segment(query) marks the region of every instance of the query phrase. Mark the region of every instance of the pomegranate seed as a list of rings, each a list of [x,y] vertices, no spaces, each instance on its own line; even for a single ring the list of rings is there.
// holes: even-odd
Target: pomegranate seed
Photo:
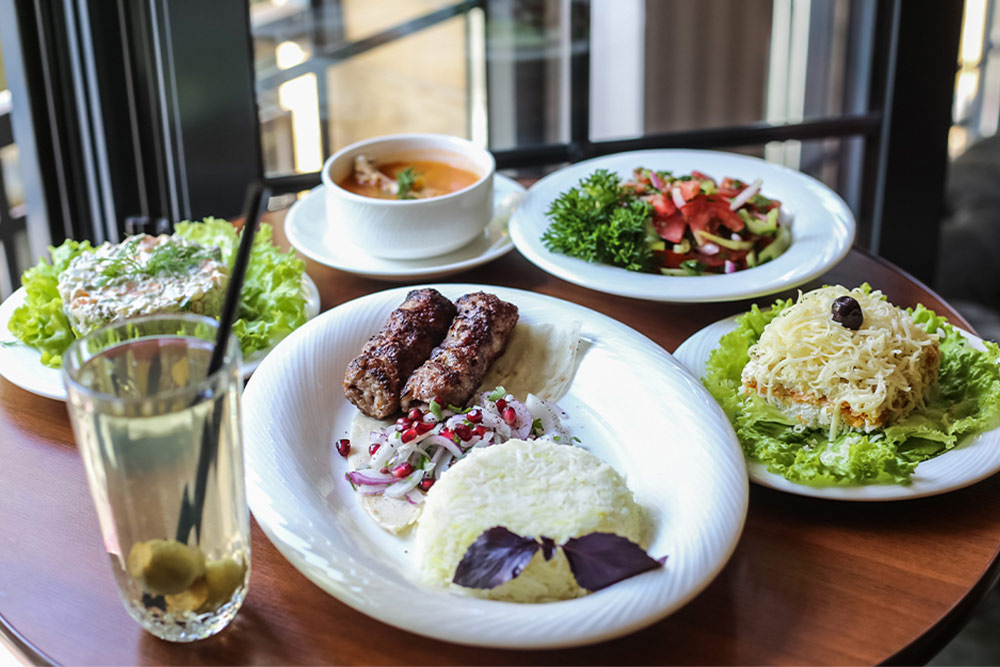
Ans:
[[[450,440],[454,440],[454,432],[450,429],[444,427],[439,434],[444,437]]]
[[[413,408],[408,412],[407,417],[410,421],[416,422],[420,421],[423,417],[423,412],[417,408]]]
[[[337,450],[340,455],[346,458],[350,454],[351,448],[350,440],[345,438],[341,439],[337,442]]]
[[[459,424],[454,427],[454,432],[458,435],[461,440],[466,441],[470,440],[472,437],[472,431],[467,425],[463,424]]]
[[[378,471],[382,474],[388,474],[389,472],[388,468],[384,466]]]
[[[435,480],[431,478],[425,478],[419,483],[419,487],[424,491],[428,491],[434,484]]]
[[[410,463],[406,462],[395,467],[391,472],[392,476],[400,479],[409,476],[414,470],[413,466]]]
[[[441,397],[437,396],[433,399],[436,404],[442,407],[446,406],[447,404]]]
[[[378,450],[380,447],[380,443],[376,442],[372,442],[374,443],[371,443],[368,450],[370,455],[374,455]]]
[[[406,417],[405,416],[397,419],[396,423],[398,426],[409,427],[410,423],[410,420]]]
[[[423,434],[431,430],[435,427],[435,424],[426,422],[417,422],[414,426],[414,428],[418,434]]]
[[[495,402],[497,409],[502,411],[503,410],[507,407],[507,403],[503,398],[499,399]]]
[[[482,412],[478,410],[473,410],[466,414],[466,418],[473,423],[480,423],[483,417]]]
[[[418,433],[416,429],[412,428],[409,428],[402,433],[401,440],[403,443],[407,443],[417,437]]]
[[[503,409],[502,416],[503,420],[509,425],[513,425],[517,421],[517,416],[515,410],[511,407],[507,407]]]
[[[486,427],[482,425],[477,425],[473,431],[474,435],[481,437],[485,436],[487,431]]]

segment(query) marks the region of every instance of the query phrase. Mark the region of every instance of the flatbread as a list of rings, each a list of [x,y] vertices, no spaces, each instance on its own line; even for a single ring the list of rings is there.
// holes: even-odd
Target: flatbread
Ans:
[[[420,514],[421,506],[412,504],[406,500],[380,495],[366,496],[358,495],[360,504],[376,523],[385,530],[394,534],[404,534],[416,521]],[[389,428],[393,422],[371,418],[356,410],[351,428],[352,453],[348,460],[353,470],[367,468],[371,457],[368,452],[368,447],[371,441],[370,432],[376,430],[383,430]]]
[[[557,401],[566,393],[576,372],[578,351],[580,346],[580,322],[574,322],[564,325],[518,323],[503,355],[492,364],[478,391],[491,391],[498,386],[503,386],[507,391],[522,400],[530,393],[548,401]]]

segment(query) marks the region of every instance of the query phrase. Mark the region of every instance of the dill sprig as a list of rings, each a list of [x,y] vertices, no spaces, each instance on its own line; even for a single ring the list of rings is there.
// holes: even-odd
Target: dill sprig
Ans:
[[[101,286],[124,277],[138,277],[143,276],[152,277],[164,274],[179,274],[184,273],[205,259],[213,257],[213,250],[217,255],[219,250],[192,243],[181,244],[169,241],[157,246],[149,255],[145,262],[140,261],[138,246],[143,237],[137,236],[127,240],[115,256],[100,259]]]

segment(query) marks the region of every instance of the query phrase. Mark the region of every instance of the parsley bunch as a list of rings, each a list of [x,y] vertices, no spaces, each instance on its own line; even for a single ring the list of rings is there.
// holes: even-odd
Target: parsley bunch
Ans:
[[[650,271],[653,263],[653,254],[646,241],[646,222],[653,212],[650,204],[625,191],[617,175],[605,169],[599,169],[553,201],[547,214],[551,222],[541,240],[549,250],[593,262],[613,265],[634,271]]]

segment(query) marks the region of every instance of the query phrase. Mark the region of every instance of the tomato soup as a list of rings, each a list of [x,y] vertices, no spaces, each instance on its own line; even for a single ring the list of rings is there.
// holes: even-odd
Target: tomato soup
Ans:
[[[387,199],[410,199],[436,197],[463,189],[478,181],[482,177],[471,171],[457,167],[444,162],[431,160],[411,160],[373,163],[371,165],[377,173],[363,172],[356,168],[348,176],[336,183],[341,187],[353,193],[368,197]]]

